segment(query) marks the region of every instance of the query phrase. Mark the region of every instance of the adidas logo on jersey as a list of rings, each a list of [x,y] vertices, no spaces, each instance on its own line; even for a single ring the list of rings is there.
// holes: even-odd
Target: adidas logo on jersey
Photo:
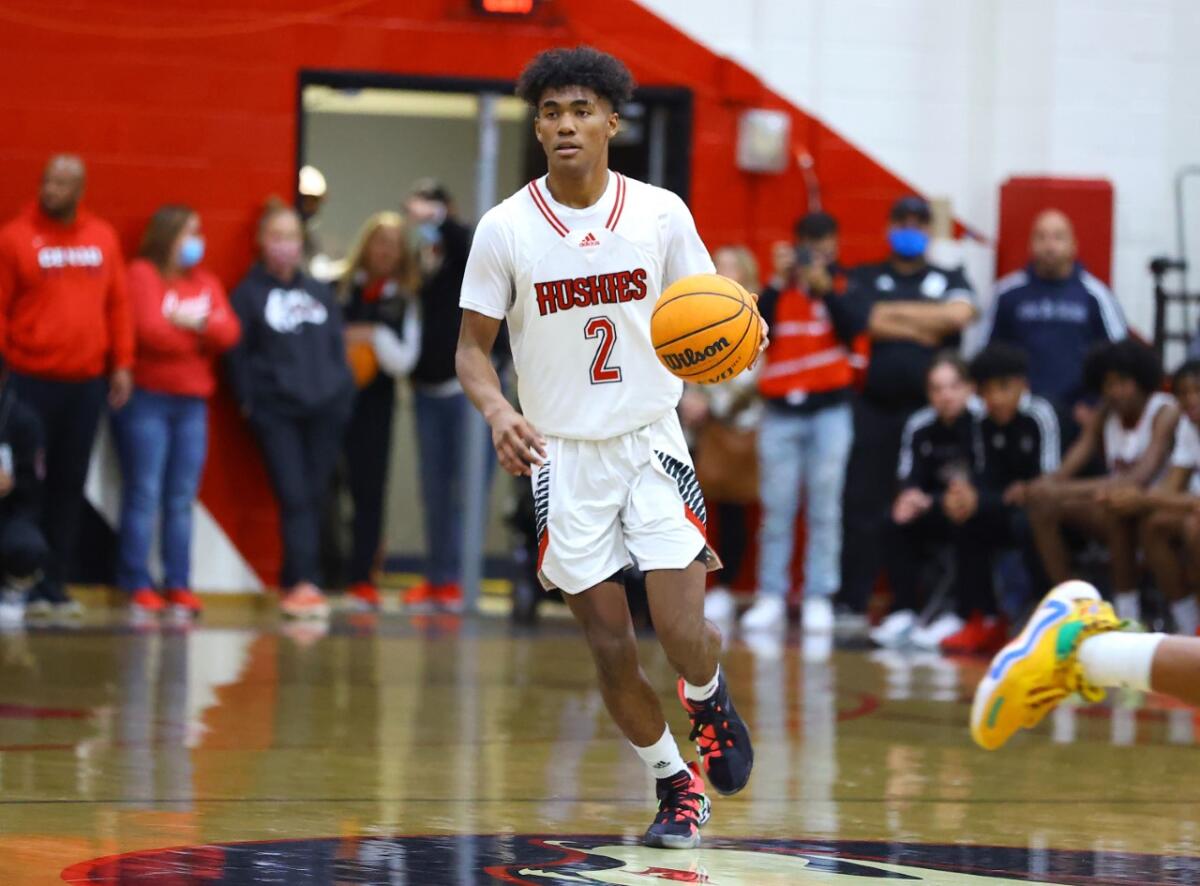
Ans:
[[[592,247],[599,246],[600,242],[590,230],[579,243],[579,247]]]

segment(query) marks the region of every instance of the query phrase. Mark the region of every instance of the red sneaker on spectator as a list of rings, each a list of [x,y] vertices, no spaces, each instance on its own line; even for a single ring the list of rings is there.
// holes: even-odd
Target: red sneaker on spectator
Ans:
[[[166,602],[178,611],[183,611],[192,616],[197,616],[203,611],[203,604],[199,597],[189,589],[181,588],[167,590],[166,595]]]
[[[354,608],[363,611],[374,611],[380,609],[381,603],[380,595],[376,586],[369,582],[358,582],[349,586],[347,593]]]
[[[401,597],[404,607],[411,609],[418,609],[431,610],[437,601],[437,588],[429,583],[422,580],[422,582],[406,590]]]
[[[1002,648],[1007,641],[1007,629],[1003,619],[996,616],[985,616],[979,612],[974,612],[961,630],[945,639],[941,645],[941,650],[946,653],[968,655],[990,655]]]
[[[464,608],[464,602],[463,593],[460,585],[456,583],[450,583],[438,586],[433,589],[435,601],[439,608],[451,612],[462,612]]]
[[[132,594],[130,602],[131,608],[135,617],[150,617],[158,615],[165,608],[165,603],[163,599],[157,592],[150,588],[142,588],[137,590]]]

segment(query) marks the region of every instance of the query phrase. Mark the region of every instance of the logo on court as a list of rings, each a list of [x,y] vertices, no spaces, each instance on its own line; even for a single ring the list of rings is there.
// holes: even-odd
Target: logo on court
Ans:
[[[1038,884],[1103,882],[1109,886],[1177,886],[1200,882],[1200,858],[1127,853],[864,841],[706,838],[703,847],[693,851],[652,850],[618,836],[493,835],[336,837],[218,844],[139,851],[75,864],[61,873],[67,883],[151,882],[166,877],[213,886],[248,886],[268,879],[272,882],[304,884],[347,883],[403,883],[448,886],[489,886],[493,884],[663,886],[665,882],[741,886],[773,883],[880,886],[885,882],[932,886],[979,886],[1020,882]]]

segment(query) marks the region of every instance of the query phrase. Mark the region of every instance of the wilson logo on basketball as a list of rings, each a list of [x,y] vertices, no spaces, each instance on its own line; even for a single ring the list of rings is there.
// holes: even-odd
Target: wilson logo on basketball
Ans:
[[[664,353],[660,356],[670,370],[681,370],[695,366],[710,359],[723,351],[730,346],[728,339],[723,337],[699,351],[687,348],[675,353]]]

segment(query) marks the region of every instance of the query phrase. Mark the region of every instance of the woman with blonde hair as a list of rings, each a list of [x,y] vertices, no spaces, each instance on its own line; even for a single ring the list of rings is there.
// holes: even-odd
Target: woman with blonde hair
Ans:
[[[395,380],[409,374],[419,358],[421,335],[420,314],[415,295],[419,282],[416,256],[409,246],[407,225],[399,213],[386,211],[373,214],[362,226],[338,291],[346,325],[347,353],[358,389],[343,446],[348,484],[353,504],[353,538],[348,577],[348,593],[362,608],[378,609],[380,599],[373,577],[379,559],[395,397]]]

